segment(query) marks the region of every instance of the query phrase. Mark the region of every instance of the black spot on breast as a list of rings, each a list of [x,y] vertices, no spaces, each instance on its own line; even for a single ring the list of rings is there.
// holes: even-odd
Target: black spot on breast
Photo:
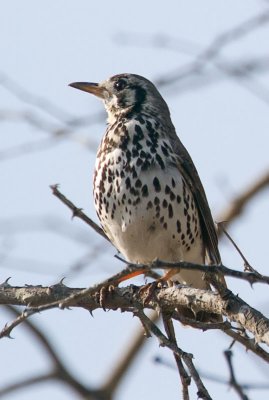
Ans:
[[[138,198],[134,201],[133,200],[133,205],[135,205],[135,206],[139,204],[141,200],[140,197],[136,197]]]
[[[168,214],[169,218],[172,218],[173,216],[173,208],[171,204],[169,204],[168,209]]]
[[[129,142],[130,140],[130,138],[128,134],[124,134],[126,135],[121,136],[119,146],[122,150],[126,150]]]
[[[142,195],[143,197],[147,197],[149,194],[148,190],[148,186],[146,185],[145,184],[142,188]]]
[[[140,158],[138,158],[136,162],[136,166],[138,166],[138,167],[142,165],[143,164],[143,160]]]
[[[170,200],[173,201],[174,201],[176,196],[175,195],[171,190],[170,195]]]
[[[149,169],[151,165],[150,161],[146,160],[142,163],[144,164],[141,166],[141,170],[144,171],[148,170]]]
[[[170,188],[167,184],[165,187],[165,194],[169,194],[171,189]]]
[[[161,191],[161,187],[159,179],[156,177],[153,179],[153,184],[156,192],[160,192]]]
[[[144,138],[144,135],[142,130],[140,126],[139,125],[135,125],[135,133],[133,137],[133,144],[135,145],[141,140]]]
[[[167,208],[168,207],[168,203],[166,199],[164,199],[162,204],[164,208]]]
[[[152,202],[150,200],[147,205],[147,210],[152,208],[153,206]]]
[[[135,196],[138,196],[139,195],[139,191],[137,190],[133,187],[130,188],[130,193]]]
[[[157,153],[156,156],[156,160],[160,166],[162,168],[160,169],[165,169],[165,165],[160,155]]]
[[[147,157],[147,153],[146,155],[145,151],[141,150],[140,153],[140,157],[142,158],[146,158]]]
[[[125,152],[127,162],[130,163],[131,159],[132,158],[131,153],[129,149],[128,148]]]
[[[132,148],[132,156],[135,158],[139,156],[139,152],[137,148]]]
[[[137,178],[137,172],[135,168],[133,168],[132,171],[132,178],[135,179]]]
[[[166,147],[162,145],[161,148],[162,151],[165,156],[168,156],[169,152],[168,154],[168,151]]]
[[[135,187],[140,188],[142,185],[142,183],[140,179],[136,179],[138,180],[135,182]]]
[[[130,189],[131,185],[130,179],[128,176],[125,181],[126,189]]]
[[[155,197],[154,199],[154,203],[156,206],[160,204],[160,201],[158,197]],[[159,209],[160,211],[160,208]]]

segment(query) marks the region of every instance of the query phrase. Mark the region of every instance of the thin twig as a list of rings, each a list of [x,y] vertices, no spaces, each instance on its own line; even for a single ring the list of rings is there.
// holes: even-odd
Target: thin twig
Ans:
[[[255,273],[255,275],[260,276],[262,275],[256,270],[252,267],[234,240],[227,231],[224,227],[224,223],[223,222],[219,222],[218,225],[226,236],[230,241],[237,251],[243,260],[244,262],[244,270],[250,272]]]
[[[161,86],[172,84],[181,80],[192,74],[202,73],[203,70],[208,62],[212,62],[218,55],[224,47],[233,42],[241,38],[252,31],[256,29],[260,28],[265,25],[269,22],[269,11],[263,11],[255,16],[241,23],[232,29],[230,29],[223,33],[217,36],[208,47],[199,54],[194,62],[189,63],[185,66],[178,69],[173,73],[167,74],[164,77],[157,80],[158,85]]]
[[[182,388],[182,396],[183,400],[189,400],[189,392],[188,387],[189,387],[191,383],[191,379],[187,372],[186,371],[181,359],[177,354],[173,352],[173,354],[179,374],[181,380]],[[172,320],[167,313],[162,313],[164,327],[168,338],[172,344],[173,343],[176,347],[177,345],[178,347],[176,338]]]
[[[236,392],[239,396],[241,400],[249,400],[248,396],[244,393],[242,388],[240,384],[236,380],[233,366],[232,361],[232,355],[233,355],[231,350],[226,350],[224,353],[226,360],[228,364],[230,375],[229,383],[230,385]]]
[[[4,387],[0,390],[0,397],[3,397],[12,393],[12,392],[20,390],[24,388],[28,387],[51,380],[56,379],[56,373],[54,372],[50,372],[48,373],[40,374],[26,378],[21,379]]]
[[[184,361],[189,370],[190,374],[194,381],[198,389],[197,394],[199,398],[207,400],[211,400],[211,396],[210,396],[201,379],[193,363],[192,358],[193,360],[193,355],[185,352],[178,347],[168,339],[152,321],[144,313],[141,308],[134,313],[150,331],[154,336],[156,336],[161,346],[167,347],[175,354]]]
[[[92,228],[100,235],[104,238],[109,241],[108,237],[106,235],[100,226],[97,224],[84,213],[83,213],[82,209],[77,207],[68,199],[60,192],[58,188],[59,187],[58,183],[50,186],[52,190],[53,195],[54,195],[59,199],[71,210],[73,214],[73,218],[76,217],[80,218],[82,220]]]

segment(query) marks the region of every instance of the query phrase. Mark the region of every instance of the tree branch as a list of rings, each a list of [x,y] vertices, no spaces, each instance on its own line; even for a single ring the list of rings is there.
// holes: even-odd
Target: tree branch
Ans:
[[[105,299],[105,308],[113,310],[120,308],[123,311],[133,312],[138,308],[145,307],[159,311],[171,313],[173,318],[180,320],[180,315],[177,315],[176,308],[182,306],[189,308],[195,313],[202,311],[223,315],[235,322],[254,336],[256,343],[263,342],[269,346],[269,320],[257,310],[254,309],[237,296],[233,295],[228,289],[224,297],[215,292],[197,289],[180,285],[164,288],[156,288],[154,295],[147,299],[148,295],[146,291],[137,286],[131,285],[132,286],[121,288],[111,288],[107,292]],[[8,336],[14,327],[34,313],[47,310],[52,308],[77,307],[82,307],[92,312],[94,310],[103,307],[100,303],[100,288],[104,286],[104,283],[85,289],[74,289],[68,288],[63,285],[57,285],[49,287],[0,287],[0,303],[5,304],[9,303],[26,306],[31,304],[31,308],[23,312],[15,321],[3,328],[0,337]],[[219,326],[225,333],[237,340],[260,357],[269,363],[269,354],[261,349],[258,345],[248,344],[252,341],[243,339],[224,324]],[[205,328],[197,326],[197,328]]]
[[[191,376],[196,384],[198,390],[197,394],[198,398],[208,400],[212,400],[199,375],[193,363],[192,358],[193,360],[193,355],[185,352],[178,347],[173,343],[164,335],[162,333],[156,325],[152,323],[152,321],[146,316],[141,308],[134,313],[139,319],[140,319],[142,323],[153,335],[157,337],[161,346],[167,347],[175,354],[181,359],[183,360],[189,371]]]

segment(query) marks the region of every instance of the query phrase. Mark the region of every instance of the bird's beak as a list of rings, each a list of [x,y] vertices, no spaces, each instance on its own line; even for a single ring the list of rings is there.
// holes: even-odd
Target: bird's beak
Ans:
[[[103,99],[104,97],[105,89],[97,83],[79,82],[73,82],[75,83],[70,83],[69,86],[76,88],[83,91],[88,92],[94,95]]]

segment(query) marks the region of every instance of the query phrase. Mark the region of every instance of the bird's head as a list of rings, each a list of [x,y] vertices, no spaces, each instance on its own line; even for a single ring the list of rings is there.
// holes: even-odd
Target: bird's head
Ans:
[[[167,105],[162,97],[154,85],[150,81],[143,77],[138,75],[125,73],[123,74],[116,75],[100,83],[75,82],[70,84],[69,86],[88,92],[102,99],[108,114],[108,122],[112,124],[116,119],[122,116],[128,116],[142,112],[159,116],[162,113],[169,118],[169,110]]]

